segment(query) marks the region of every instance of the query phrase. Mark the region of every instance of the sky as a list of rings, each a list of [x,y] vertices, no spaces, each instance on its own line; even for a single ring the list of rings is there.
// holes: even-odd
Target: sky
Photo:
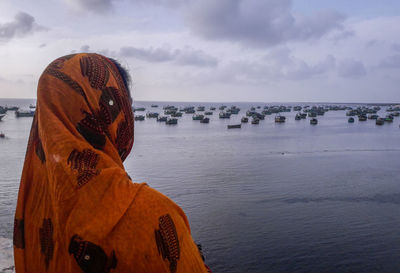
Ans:
[[[131,89],[134,99],[152,101],[253,102],[400,102],[400,0],[165,0],[0,0],[0,98],[35,98],[38,79],[47,65],[58,57],[77,52],[93,52],[117,59],[129,69],[133,82]]]

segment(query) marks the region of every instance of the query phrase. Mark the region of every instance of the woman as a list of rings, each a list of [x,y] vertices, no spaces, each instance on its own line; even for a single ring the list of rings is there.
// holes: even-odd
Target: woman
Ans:
[[[31,131],[22,175],[14,224],[14,247],[16,273],[65,272],[104,273],[111,272],[208,272],[197,247],[192,239],[187,218],[181,209],[168,198],[144,184],[133,183],[124,169],[123,162],[133,146],[133,116],[125,72],[114,61],[97,54],[76,54],[59,58],[50,64],[43,73],[38,84],[37,108]]]

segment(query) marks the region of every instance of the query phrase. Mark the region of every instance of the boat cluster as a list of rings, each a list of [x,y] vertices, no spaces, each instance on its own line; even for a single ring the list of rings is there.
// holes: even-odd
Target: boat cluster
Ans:
[[[381,110],[381,107],[377,106],[370,108],[364,106],[362,107],[353,108],[349,109],[346,113],[346,116],[349,116],[348,121],[350,123],[354,123],[355,119],[354,117],[356,116],[358,117],[358,121],[362,122],[363,121],[367,121],[367,119],[374,120],[375,120],[376,125],[383,125],[386,121],[386,123],[390,123],[393,122],[394,117],[399,116],[400,116],[400,106],[390,107],[385,110],[389,113],[384,116],[380,116],[376,113]]]
[[[0,122],[7,113],[9,111],[14,111],[17,118],[18,117],[30,117],[34,116],[36,107],[35,106],[31,104],[29,107],[30,108],[23,109],[25,108],[20,108],[16,106],[0,106]]]
[[[290,112],[297,112],[294,118],[296,120],[309,119],[310,124],[314,125],[318,124],[318,117],[323,115],[329,111],[346,111],[346,115],[349,123],[354,123],[357,116],[359,121],[374,120],[377,125],[382,125],[386,122],[388,123],[393,121],[394,117],[400,116],[400,106],[389,105],[386,108],[386,115],[380,116],[377,114],[382,108],[376,105],[372,106],[366,105],[359,106],[327,105],[298,105],[294,106],[280,105],[267,105],[265,106],[256,106],[250,107],[242,118],[240,124],[232,124],[227,126],[229,129],[240,128],[242,123],[249,123],[257,125],[269,115],[275,115],[274,119],[275,123],[284,123],[286,119],[285,113]],[[135,113],[135,121],[142,121],[146,119],[154,119],[158,122],[162,122],[168,125],[178,124],[178,118],[184,115],[192,115],[192,120],[202,123],[210,123],[210,116],[213,116],[217,111],[219,119],[230,119],[232,115],[238,115],[242,109],[236,106],[229,106],[224,105],[207,107],[201,105],[197,106],[187,106],[179,108],[172,105],[163,106],[161,111],[160,107],[156,104],[152,104],[150,109],[147,113],[139,114],[146,111],[146,107],[131,107]],[[26,109],[13,106],[0,106],[0,121],[7,113],[7,111],[14,111],[17,117],[30,117],[34,116],[36,107],[32,104]]]
[[[377,125],[381,125],[387,122],[393,121],[393,118],[400,115],[400,106],[390,106],[385,110],[390,113],[383,117],[381,117],[376,113],[381,110],[381,106],[360,106],[356,107],[339,105],[325,105],[321,106],[299,105],[294,106],[276,105],[270,106],[254,106],[247,110],[245,114],[241,119],[241,123],[237,124],[226,125],[228,129],[241,128],[242,123],[249,123],[257,125],[269,115],[275,115],[274,120],[275,123],[284,123],[286,120],[284,113],[289,112],[296,111],[295,120],[309,119],[310,125],[318,125],[318,116],[324,116],[327,111],[347,111],[345,115],[349,116],[348,123],[354,122],[354,116],[358,116],[358,121],[364,121],[368,119],[375,119]],[[135,115],[135,120],[140,121],[153,118],[160,122],[164,122],[167,124],[178,124],[178,118],[184,114],[188,114],[192,115],[192,120],[202,123],[209,123],[212,115],[219,110],[218,117],[221,119],[230,119],[232,115],[238,115],[241,110],[239,107],[222,105],[218,107],[211,106],[207,110],[205,106],[188,106],[180,108],[168,105],[163,107],[163,112],[149,111],[145,114],[139,114]],[[133,108],[133,112],[143,112],[147,110],[143,107],[138,108]],[[158,105],[153,104],[150,108],[158,108]]]

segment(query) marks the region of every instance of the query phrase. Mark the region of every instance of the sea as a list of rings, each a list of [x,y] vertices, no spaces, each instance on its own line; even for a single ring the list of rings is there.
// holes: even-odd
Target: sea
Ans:
[[[287,118],[286,123],[278,124],[274,122],[274,115],[268,116],[257,125],[243,124],[241,129],[227,129],[227,125],[240,123],[241,118],[251,106],[271,105],[267,103],[137,102],[134,107],[145,107],[146,111],[135,114],[144,114],[148,111],[161,112],[164,105],[217,107],[208,124],[202,124],[193,120],[189,113],[178,119],[178,125],[170,125],[151,119],[135,122],[135,139],[134,148],[124,164],[127,171],[135,182],[145,182],[169,197],[182,207],[189,218],[193,239],[202,246],[206,261],[214,273],[311,272],[400,272],[400,119],[396,116],[393,122],[378,127],[373,120],[349,122],[345,111],[330,111],[318,117],[318,125],[310,125],[309,119],[297,121],[293,118],[297,112],[283,113]],[[5,133],[5,138],[0,138],[0,272],[13,272],[12,241],[13,219],[21,174],[32,117],[17,118],[11,110],[0,123],[0,132]],[[242,111],[228,119],[218,119],[218,107],[222,105],[239,107]],[[34,100],[0,99],[0,105],[15,105],[27,108]],[[272,103],[276,105],[297,105],[292,103]],[[377,114],[386,115],[384,106]],[[152,108],[150,104],[157,104],[159,108]]]

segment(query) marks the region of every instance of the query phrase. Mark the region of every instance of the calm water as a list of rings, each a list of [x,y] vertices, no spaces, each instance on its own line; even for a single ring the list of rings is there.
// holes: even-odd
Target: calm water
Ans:
[[[237,123],[251,105],[236,103],[242,110],[238,116],[232,116],[231,120],[219,120],[216,110],[208,125],[191,120],[191,115],[184,115],[177,126],[168,126],[153,119],[135,123],[135,146],[125,165],[133,180],[146,183],[170,197],[184,209],[190,221],[194,239],[203,245],[206,256],[206,261],[215,272],[400,272],[400,174],[399,117],[392,123],[379,127],[372,121],[348,123],[344,111],[329,112],[320,118],[318,126],[311,126],[308,120],[294,121],[294,112],[284,114],[288,117],[286,124],[275,124],[271,115],[257,125],[245,124],[242,129],[226,130],[226,124]],[[13,216],[27,139],[32,118],[15,118],[11,112],[0,123],[0,130],[8,136],[0,142],[0,271],[11,257],[10,243]],[[29,105],[30,101],[10,101],[0,100],[0,105],[9,104]],[[149,107],[150,103],[141,102],[135,105]],[[175,103],[179,107],[185,104]]]

